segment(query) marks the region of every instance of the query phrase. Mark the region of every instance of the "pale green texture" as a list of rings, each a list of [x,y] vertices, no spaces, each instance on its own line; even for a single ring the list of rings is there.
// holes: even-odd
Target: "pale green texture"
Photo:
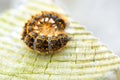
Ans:
[[[58,52],[55,52],[55,54],[44,56],[46,55],[40,55],[30,50],[25,46],[21,40],[21,35],[22,29],[26,21],[32,17],[30,16],[40,12],[41,11],[46,10],[53,11],[65,14],[66,15],[63,10],[58,7],[53,5],[54,4],[49,4],[36,0],[32,0],[16,9],[12,9],[6,12],[0,16],[0,80],[120,80],[120,58],[107,49],[105,45],[101,43],[101,42],[82,26],[77,23],[69,18],[70,22],[70,27],[67,28],[68,34],[68,35],[72,37],[72,40],[68,42],[68,43],[64,49]]]

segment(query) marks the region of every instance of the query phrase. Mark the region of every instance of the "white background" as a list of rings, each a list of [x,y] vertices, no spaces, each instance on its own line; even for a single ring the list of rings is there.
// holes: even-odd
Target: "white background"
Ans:
[[[59,6],[63,7],[71,16],[81,24],[86,26],[87,29],[93,32],[94,35],[99,38],[101,42],[105,43],[108,47],[110,49],[115,53],[119,55],[120,57],[120,0],[63,0],[59,1],[61,0],[56,0],[56,3],[60,5]]]

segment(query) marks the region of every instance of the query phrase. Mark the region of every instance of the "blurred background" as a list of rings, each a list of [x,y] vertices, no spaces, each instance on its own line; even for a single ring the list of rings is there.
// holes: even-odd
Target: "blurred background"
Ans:
[[[74,20],[78,21],[81,25],[85,25],[88,30],[93,32],[93,34],[101,40],[101,42],[105,43],[108,47],[110,49],[115,53],[119,55],[120,57],[120,0],[51,0],[53,1],[58,5],[64,9]],[[1,13],[8,9],[17,7],[22,4],[26,3],[29,0],[0,0],[0,13]]]

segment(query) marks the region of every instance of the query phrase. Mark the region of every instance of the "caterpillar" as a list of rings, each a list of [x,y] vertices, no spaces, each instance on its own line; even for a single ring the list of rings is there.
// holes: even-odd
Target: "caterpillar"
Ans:
[[[43,52],[50,53],[54,51],[56,51],[63,47],[67,44],[68,41],[70,41],[70,38],[65,31],[65,29],[68,25],[67,26],[67,21],[65,16],[61,14],[55,12],[49,11],[44,11],[40,12],[40,13],[33,16],[32,17],[31,19],[26,22],[23,28],[22,37],[23,38],[21,38],[26,45],[31,49],[39,53],[39,52]]]

